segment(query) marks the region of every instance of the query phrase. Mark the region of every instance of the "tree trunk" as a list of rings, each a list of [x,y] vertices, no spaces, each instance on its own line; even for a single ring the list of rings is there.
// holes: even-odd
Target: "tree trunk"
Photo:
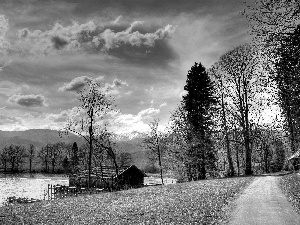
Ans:
[[[32,161],[31,157],[29,161],[30,163],[30,174],[32,171]]]
[[[52,162],[52,173],[54,173],[55,163],[55,159],[53,157]]]
[[[230,142],[228,134],[228,130],[226,117],[225,108],[224,99],[224,95],[222,91],[222,96],[221,100],[222,108],[223,124],[224,128],[226,142],[227,156],[228,163],[229,165],[229,169],[228,176],[233,177],[234,175],[234,170],[233,163],[231,155]],[[222,80],[221,81],[221,85],[223,89],[223,87]]]
[[[88,189],[90,189],[91,183],[91,167],[92,161],[93,145],[93,107],[91,110],[90,118],[89,135],[89,154],[88,171]]]
[[[163,186],[164,184],[163,177],[162,162],[161,158],[161,154],[158,141],[158,137],[157,139],[157,149],[159,164],[160,169],[160,173],[162,184]]]
[[[252,152],[250,146],[250,139],[249,120],[249,110],[248,99],[247,86],[247,82],[245,79],[243,83],[244,89],[245,107],[245,128],[243,133],[244,133],[245,148],[246,152],[246,164],[245,175],[252,175],[253,171],[252,170]]]

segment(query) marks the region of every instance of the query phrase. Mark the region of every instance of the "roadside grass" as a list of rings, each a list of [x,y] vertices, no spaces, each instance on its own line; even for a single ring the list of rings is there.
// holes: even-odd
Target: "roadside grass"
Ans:
[[[250,184],[254,178],[252,177],[244,177],[240,178],[235,178],[208,180],[162,186],[148,187],[116,192],[74,197],[58,200],[39,202],[29,204],[5,206],[0,208],[0,224],[224,224],[228,221],[230,204],[240,192]]]
[[[294,173],[289,175],[283,176],[280,180],[280,186],[282,190],[285,194],[290,202],[291,202],[298,212],[299,214],[300,212],[300,174],[296,173]]]

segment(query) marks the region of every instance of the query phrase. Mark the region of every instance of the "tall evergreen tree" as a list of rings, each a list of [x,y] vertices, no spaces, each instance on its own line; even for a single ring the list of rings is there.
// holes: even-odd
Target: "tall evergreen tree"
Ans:
[[[183,108],[187,113],[187,117],[189,122],[192,126],[193,131],[189,138],[191,140],[197,140],[195,144],[191,147],[189,151],[189,155],[193,158],[192,164],[189,169],[192,174],[196,174],[193,179],[206,179],[206,167],[213,164],[215,157],[213,153],[212,143],[210,139],[210,128],[213,123],[211,118],[211,114],[213,107],[216,103],[216,99],[214,95],[214,88],[213,83],[210,78],[204,66],[200,63],[195,63],[188,72],[187,76],[187,80],[184,89],[186,93],[183,97]]]

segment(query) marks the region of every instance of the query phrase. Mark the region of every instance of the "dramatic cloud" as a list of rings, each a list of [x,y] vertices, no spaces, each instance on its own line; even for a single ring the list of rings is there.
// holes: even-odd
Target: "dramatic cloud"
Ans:
[[[118,17],[115,22],[109,26],[96,26],[93,20],[81,25],[75,22],[69,26],[64,26],[59,23],[56,23],[51,30],[41,31],[43,30],[36,30],[32,31],[27,28],[21,29],[18,32],[19,39],[14,50],[25,53],[38,54],[54,54],[72,51],[81,51],[91,53],[104,53],[116,55],[121,49],[122,54],[118,54],[119,56],[124,55],[124,51],[131,54],[136,54],[139,56],[142,54],[146,55],[152,52],[156,45],[167,45],[166,40],[172,38],[175,31],[175,27],[171,25],[167,25],[152,32],[142,32],[145,28],[138,30],[145,23],[141,21],[132,22],[128,27],[116,26],[116,23],[123,18],[122,17]],[[115,31],[116,28],[125,30]]]
[[[33,94],[29,95],[25,95],[15,94],[9,98],[8,101],[9,102],[18,104],[25,107],[40,107],[47,106],[45,97],[42,95],[35,95]]]

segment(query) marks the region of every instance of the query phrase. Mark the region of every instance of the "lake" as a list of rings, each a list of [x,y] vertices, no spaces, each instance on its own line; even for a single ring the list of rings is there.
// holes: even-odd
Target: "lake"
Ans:
[[[60,175],[54,174],[43,174],[39,173],[31,174],[27,173],[15,174],[0,174],[0,207],[4,203],[7,198],[12,196],[21,197],[31,198],[43,200],[44,198],[45,190],[47,190],[48,184],[57,185],[55,184],[65,185],[69,185],[69,178],[63,175],[59,174]],[[153,176],[149,175],[151,176],[145,177],[144,184],[149,185],[161,184],[161,179],[157,176]],[[166,185],[176,183],[176,179],[164,178],[164,182]]]
[[[42,174],[38,173],[34,174],[25,173],[21,174],[0,174],[0,207],[4,203],[7,198],[12,196],[39,199],[44,200],[44,194],[47,189],[49,183],[53,185],[58,184],[65,185],[69,185],[69,180],[66,176],[59,174],[60,175],[48,174]]]

